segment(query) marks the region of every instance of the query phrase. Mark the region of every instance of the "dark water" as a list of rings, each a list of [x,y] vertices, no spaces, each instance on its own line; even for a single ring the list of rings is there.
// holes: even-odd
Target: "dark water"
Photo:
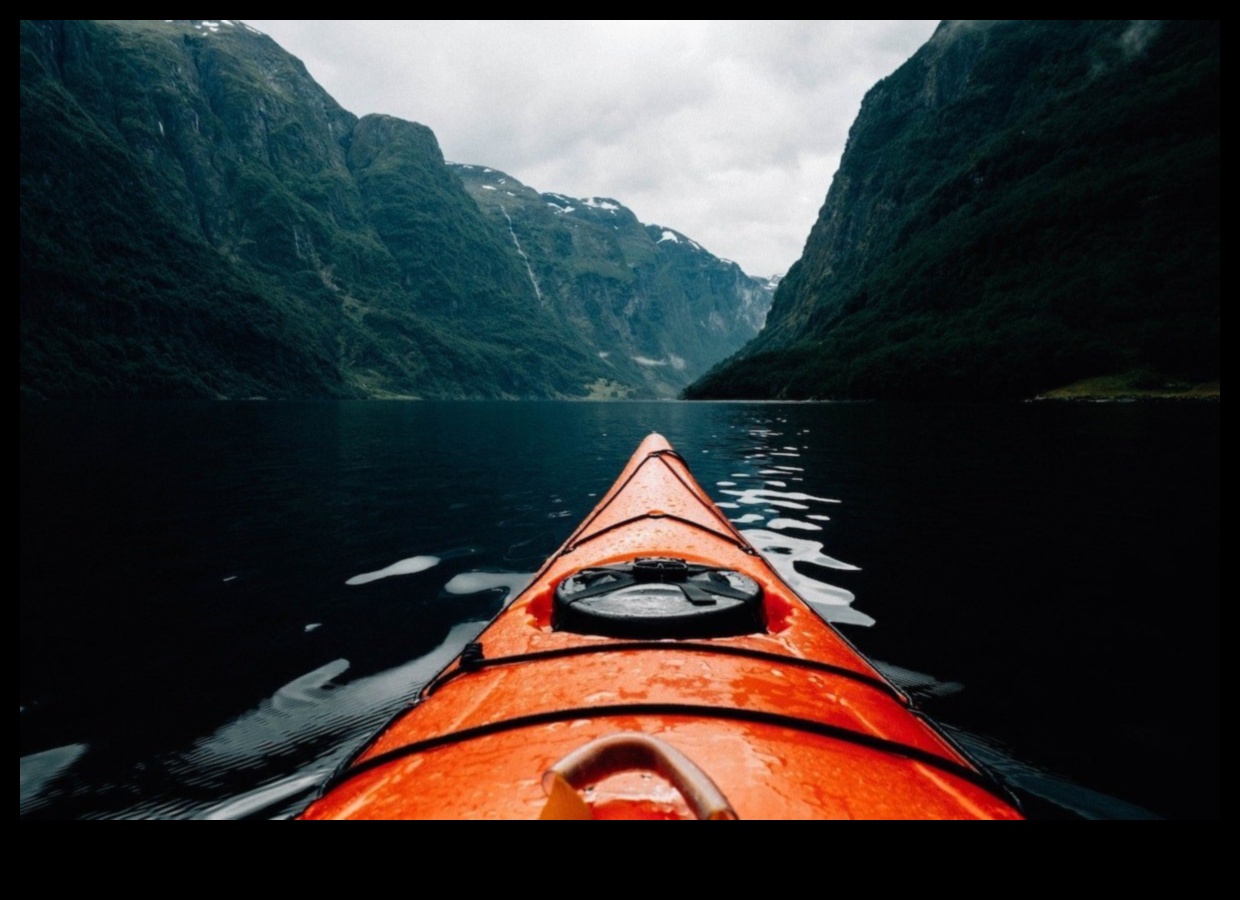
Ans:
[[[583,517],[646,432],[661,431],[683,452],[701,482],[816,599],[817,607],[1021,794],[1031,816],[1219,816],[1220,405],[966,405],[586,403],[203,403],[199,404],[21,404],[20,815],[32,817],[242,816],[284,814],[305,802],[306,792],[459,650]],[[398,563],[401,574],[363,578]]]

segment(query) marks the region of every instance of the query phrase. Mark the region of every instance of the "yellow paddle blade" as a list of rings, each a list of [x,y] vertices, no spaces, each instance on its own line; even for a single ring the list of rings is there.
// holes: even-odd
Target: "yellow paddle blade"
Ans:
[[[591,808],[584,801],[576,790],[561,776],[556,775],[552,781],[547,801],[540,815],[540,820],[591,820],[593,816]]]

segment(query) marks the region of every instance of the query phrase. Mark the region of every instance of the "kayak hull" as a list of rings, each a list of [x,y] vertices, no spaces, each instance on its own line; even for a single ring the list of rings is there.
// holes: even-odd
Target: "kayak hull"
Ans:
[[[1019,818],[1019,813],[977,767],[837,632],[796,595],[715,506],[662,436],[652,435],[642,443],[612,488],[525,590],[425,692],[418,703],[398,717],[338,774],[302,818],[548,818],[548,772],[558,761],[620,735],[646,736],[692,765],[730,804],[729,815],[741,818]],[[740,572],[761,586],[763,630],[726,638],[630,640],[556,630],[553,626],[554,591],[562,580],[587,567],[609,566],[653,555]],[[579,794],[578,811],[591,818],[691,818],[699,814],[676,779],[663,770],[598,764]]]

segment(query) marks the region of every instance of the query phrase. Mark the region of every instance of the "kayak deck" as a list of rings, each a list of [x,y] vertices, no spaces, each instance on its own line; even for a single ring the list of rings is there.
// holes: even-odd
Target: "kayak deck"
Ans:
[[[574,753],[589,757],[575,812],[595,818],[690,818],[700,811],[685,797],[694,795],[663,765],[629,764],[663,752],[682,758],[726,799],[730,814],[740,818],[1019,818],[1019,814],[972,763],[832,627],[817,616],[753,549],[691,476],[686,465],[661,436],[652,435],[643,442],[611,489],[524,591],[436,681],[335,778],[303,818],[533,818],[555,814],[545,773]],[[558,630],[553,625],[555,588],[584,568],[615,565],[653,556],[726,569],[746,576],[760,586],[763,628],[730,637],[630,639]],[[615,735],[633,735],[638,746],[607,750]],[[607,763],[606,753],[619,753],[620,763]]]

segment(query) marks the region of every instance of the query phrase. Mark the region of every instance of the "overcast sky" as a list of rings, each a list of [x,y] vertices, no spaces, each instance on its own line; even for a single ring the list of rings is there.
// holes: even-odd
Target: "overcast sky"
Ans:
[[[356,114],[387,113],[431,126],[447,160],[497,167],[541,192],[611,197],[630,207],[642,221],[676,228],[721,257],[735,260],[751,275],[783,274],[798,257],[826,194],[865,91],[908,59],[930,36],[937,21],[691,22],[416,22],[247,20],[304,62],[312,76],[347,109]]]

